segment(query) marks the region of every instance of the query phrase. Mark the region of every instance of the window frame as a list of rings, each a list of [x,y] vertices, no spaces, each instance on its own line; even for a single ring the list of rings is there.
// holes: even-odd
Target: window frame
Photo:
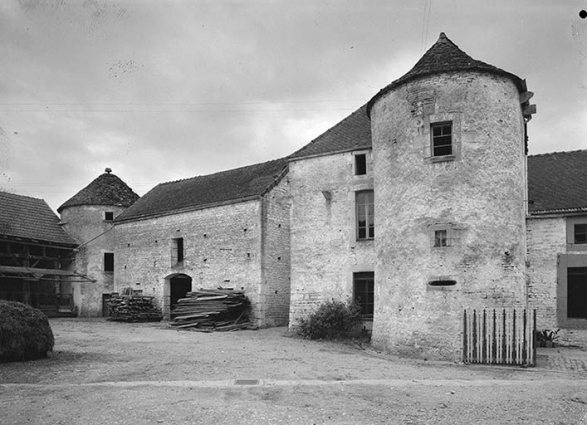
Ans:
[[[583,225],[587,226],[587,216],[582,215],[584,216],[566,217],[566,234],[567,247],[569,251],[587,251],[587,242],[576,243],[576,236],[577,226]]]
[[[374,271],[364,271],[362,272],[354,272],[353,275],[352,297],[353,301],[361,306],[361,316],[362,320],[369,321],[373,320],[375,302],[374,301],[375,294],[374,291]],[[357,296],[362,295],[368,299],[364,300]],[[365,285],[361,288],[358,288],[359,285]]]
[[[171,260],[172,266],[182,265],[185,259],[185,242],[183,237],[179,237],[177,238],[172,238],[171,253]]]
[[[452,157],[454,158],[455,154],[454,133],[454,126],[452,121],[442,121],[430,123],[430,146],[431,158],[438,159],[444,159]],[[434,135],[435,129],[442,129],[447,127],[450,129],[450,134],[441,134],[437,136]],[[445,137],[450,137],[450,143],[436,146],[435,141]],[[436,149],[440,149],[450,147],[450,152],[448,153],[436,154]]]
[[[374,210],[375,209],[374,192],[372,189],[355,191],[355,214],[356,240],[359,241],[373,240],[375,237]],[[360,202],[360,198],[368,194],[367,202]],[[363,227],[361,224],[361,217],[365,218]],[[361,237],[361,232],[363,229],[365,233],[365,236]],[[362,213],[361,208],[366,208],[366,212]]]
[[[449,241],[449,233],[448,229],[444,228],[442,229],[435,229],[434,232],[434,242],[433,247],[436,248],[445,248],[449,246],[450,246]],[[439,235],[444,234],[441,236]]]
[[[113,273],[114,271],[114,253],[112,252],[104,252],[103,255],[103,271],[107,273]]]
[[[582,245],[587,244],[587,223],[574,223],[573,226],[573,240],[575,245]],[[578,234],[583,236],[583,241],[578,241],[577,238]],[[583,229],[579,234],[578,230],[578,226],[584,227],[583,228]]]
[[[354,169],[354,175],[357,176],[366,176],[368,173],[367,157],[367,153],[365,152],[363,153],[356,153],[353,155],[354,165],[353,163]]]

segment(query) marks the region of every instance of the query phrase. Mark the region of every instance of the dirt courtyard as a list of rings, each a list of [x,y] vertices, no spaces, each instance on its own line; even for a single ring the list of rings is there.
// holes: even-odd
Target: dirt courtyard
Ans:
[[[587,424],[587,370],[583,358],[587,358],[586,351],[539,352],[537,368],[526,368],[478,366],[397,358],[359,345],[304,340],[288,336],[286,328],[206,334],[172,329],[165,323],[128,324],[96,319],[50,319],[56,342],[50,358],[31,362],[0,364],[0,424],[387,424]]]

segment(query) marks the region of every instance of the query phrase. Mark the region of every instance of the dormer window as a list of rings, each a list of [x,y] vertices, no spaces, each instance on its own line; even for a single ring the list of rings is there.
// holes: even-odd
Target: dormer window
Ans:
[[[107,221],[113,221],[114,219],[114,212],[109,211],[105,211],[107,212],[104,212],[104,220]]]

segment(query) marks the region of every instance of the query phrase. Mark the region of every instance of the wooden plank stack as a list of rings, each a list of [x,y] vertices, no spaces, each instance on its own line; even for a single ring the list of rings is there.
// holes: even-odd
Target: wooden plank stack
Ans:
[[[243,292],[226,289],[202,289],[186,293],[186,298],[180,298],[171,311],[171,326],[180,329],[186,329],[205,332],[238,330],[239,329],[255,329],[249,320],[248,314],[250,302]]]
[[[153,297],[138,295],[118,295],[112,297],[108,302],[110,313],[109,320],[129,322],[147,322],[162,321],[162,315],[161,310],[153,306]]]

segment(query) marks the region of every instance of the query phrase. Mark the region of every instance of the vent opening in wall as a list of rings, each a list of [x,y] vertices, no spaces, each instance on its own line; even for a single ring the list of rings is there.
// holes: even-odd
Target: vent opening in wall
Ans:
[[[448,279],[447,280],[441,279],[443,280],[433,280],[429,282],[428,283],[429,286],[436,287],[455,286],[457,281]]]

